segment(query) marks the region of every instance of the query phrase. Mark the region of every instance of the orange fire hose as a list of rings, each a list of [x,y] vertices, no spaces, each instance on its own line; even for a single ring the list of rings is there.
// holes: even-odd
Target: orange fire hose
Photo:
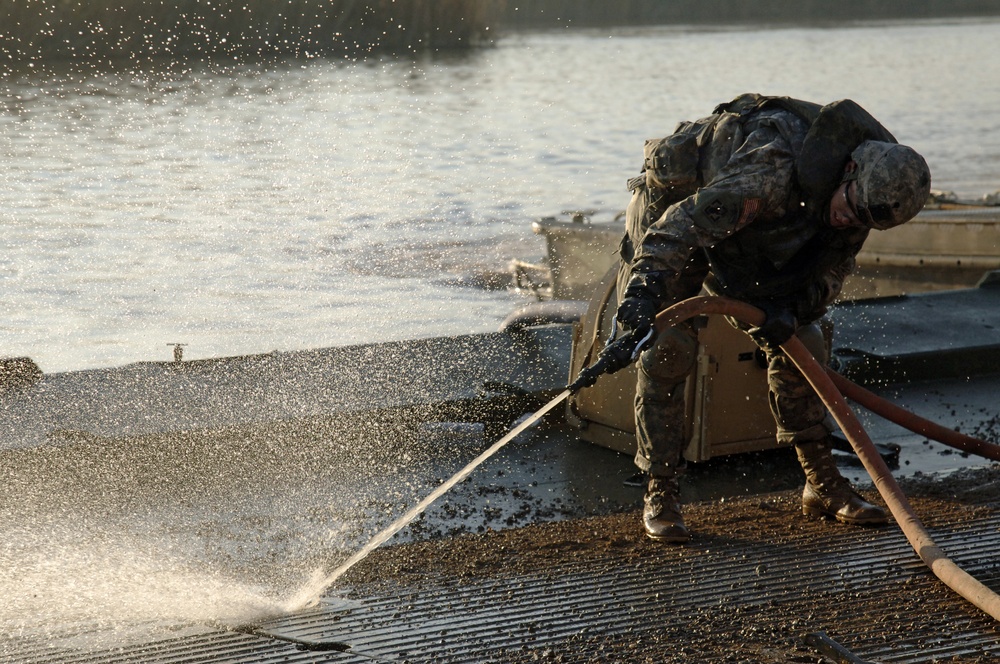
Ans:
[[[923,418],[881,398],[826,367],[826,372],[841,394],[876,414],[903,427],[954,448],[990,459],[1000,461],[1000,446],[958,432]]]
[[[918,518],[861,424],[846,403],[835,382],[827,372],[812,356],[798,338],[794,336],[781,346],[813,387],[841,428],[875,485],[900,528],[918,556],[945,585],[996,620],[1000,621],[1000,596],[953,563],[935,543]],[[681,302],[661,312],[656,317],[656,328],[661,331],[693,316],[711,314],[726,315],[750,325],[762,325],[766,316],[761,310],[743,302],[721,297],[695,297]]]

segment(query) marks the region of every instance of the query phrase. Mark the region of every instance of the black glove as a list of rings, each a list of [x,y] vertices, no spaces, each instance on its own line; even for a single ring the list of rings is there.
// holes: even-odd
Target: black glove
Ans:
[[[794,314],[786,305],[770,302],[756,304],[765,312],[765,321],[761,326],[750,328],[747,332],[757,345],[766,350],[776,350],[794,335],[798,326],[798,322]]]
[[[653,338],[651,334],[636,332],[628,332],[606,347],[600,352],[596,361],[588,367],[584,368],[573,382],[567,385],[567,389],[574,393],[583,388],[592,386],[603,374],[612,374],[634,362],[638,354],[653,342]]]
[[[622,300],[617,311],[617,321],[625,330],[646,331],[652,326],[659,309],[656,303],[650,298],[639,295],[633,295]]]
[[[656,272],[634,274],[630,278],[617,311],[617,321],[625,330],[640,331],[644,333],[652,327],[656,316],[660,309],[660,303],[664,289],[662,275]]]

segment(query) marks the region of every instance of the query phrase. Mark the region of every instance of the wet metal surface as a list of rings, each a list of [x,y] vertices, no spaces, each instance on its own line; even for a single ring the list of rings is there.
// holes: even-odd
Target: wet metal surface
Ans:
[[[562,384],[566,360],[558,355],[565,325],[517,336],[460,339],[468,348],[433,340],[400,346],[389,354],[351,360],[374,373],[337,376],[335,360],[365,349],[227,359],[175,369],[168,365],[135,365],[111,371],[47,377],[33,390],[6,395],[4,421],[17,440],[2,453],[8,488],[8,548],[15,533],[32,556],[61,536],[68,548],[54,548],[50,566],[92,544],[94,532],[110,536],[130,528],[153,531],[152,552],[163,553],[158,542],[190,548],[196,561],[219,548],[242,578],[260,582],[263,572],[312,565],[312,557],[360,547],[387,509],[412,504],[500,435],[466,409],[467,420],[442,421],[483,396],[495,413],[528,403],[513,385],[530,375],[525,392],[538,394]],[[692,547],[651,549],[641,563],[613,555],[559,560],[543,574],[499,574],[488,581],[429,576],[418,588],[385,586],[376,592],[334,586],[321,605],[275,622],[253,625],[192,619],[162,621],[40,620],[0,639],[1,662],[216,662],[517,661],[520,650],[558,647],[565,661],[593,661],[593,639],[638,639],[651,623],[669,628],[723,618],[731,611],[769,616],[776,609],[804,612],[815,602],[843,602],[887,588],[933,593],[938,587],[898,532],[833,529],[791,546],[776,532],[762,532],[757,540],[697,536]],[[993,288],[947,300],[931,296],[869,303],[855,313],[867,326],[841,326],[840,346],[853,367],[917,368],[904,382],[876,382],[868,387],[915,413],[995,442],[1000,438],[995,360],[1000,344],[981,297],[997,295]],[[642,490],[624,483],[635,471],[629,457],[587,444],[560,422],[549,422],[521,436],[446,495],[390,544],[439,539],[635,509]],[[837,640],[874,662],[921,662],[966,651],[1000,653],[995,625],[977,614],[930,605],[927,628],[913,636],[902,628],[890,644],[860,640],[866,614],[848,610],[837,622]],[[694,464],[681,483],[684,502],[711,501],[800,487],[801,473],[789,449]],[[901,445],[896,477],[949,473],[984,464],[861,412],[863,422],[875,441]],[[965,528],[931,532],[958,564],[996,590],[1000,522],[985,518]],[[327,413],[372,407],[372,397],[354,389],[375,378],[377,407],[407,411],[409,433],[366,428],[349,437],[335,428],[308,432],[300,423]],[[71,567],[62,593],[23,598],[23,606],[46,610],[65,596],[68,606],[87,601],[93,587],[127,575],[97,547],[93,551],[100,579]],[[125,439],[126,434],[234,426],[241,418],[251,425],[290,420],[302,438],[273,438],[267,429],[251,436]],[[503,373],[475,364],[485,342],[498,364],[516,350],[530,358]],[[869,333],[898,310],[905,335],[892,343]],[[961,375],[936,375],[931,362],[951,357],[977,369]],[[47,393],[57,384],[83,388],[90,402]],[[446,352],[469,363],[445,363],[422,375],[416,369]],[[863,470],[842,454],[841,467],[855,482],[868,483]],[[53,412],[17,410],[32,399],[53,399]],[[13,577],[43,563],[14,556]],[[53,427],[77,428],[81,430],[52,447]],[[394,380],[394,364],[405,360],[410,382]],[[341,518],[358,531],[327,532]],[[648,575],[649,563],[671,570],[670,575]],[[426,394],[413,386],[432,383],[442,391]],[[923,337],[939,330],[937,351]],[[254,412],[233,408],[234,403],[255,403]],[[162,588],[141,586],[153,601]],[[108,409],[86,410],[104,396]],[[154,563],[136,568],[156,578]],[[85,527],[103,519],[109,523],[93,531]],[[125,541],[125,563],[136,556]]]
[[[469,421],[512,418],[534,404],[538,393],[559,392],[568,372],[569,326],[565,325],[495,333],[172,363],[138,363],[116,368],[45,375],[36,385],[23,389],[0,389],[0,449],[32,447],[83,435],[111,437],[148,435],[236,427],[262,426],[272,423],[355,416],[433,420],[467,417]]]
[[[665,623],[697,623],[705,612],[762,612],[762,620],[777,605],[800,606],[804,616],[814,602],[851,602],[855,594],[876,594],[895,584],[912,585],[916,594],[926,582],[934,583],[900,534],[894,531],[872,533],[856,530],[822,535],[805,546],[718,540],[697,541],[692,552],[665,547],[638,566],[602,559],[556,567],[541,575],[485,581],[456,588],[445,579],[440,586],[395,598],[368,599],[364,608],[340,621],[341,639],[387,657],[402,655],[415,661],[487,661],[499,651],[560,646],[561,654],[576,635],[622,635],[641,641],[643,630],[655,630]],[[965,652],[1000,654],[1000,641],[992,620],[954,616],[954,623],[963,627],[953,632],[900,635],[902,641],[882,648],[855,646],[884,662],[923,662]],[[936,531],[934,536],[965,568],[996,589],[1000,581],[1000,564],[991,556],[999,541],[996,517],[958,532]],[[576,653],[567,653],[561,661],[592,661],[595,654],[582,645]],[[671,566],[671,574],[649,575],[649,567]],[[865,621],[865,615],[856,615],[854,621]],[[838,624],[840,634],[851,634]],[[403,620],[391,618],[399,612]]]
[[[489,661],[490,653],[560,644],[562,652],[575,650],[573,638],[627,636],[649,621],[702,621],[707,610],[769,611],[773,603],[808,606],[810,602],[851,602],[856,592],[905,587],[907,591],[927,592],[940,586],[919,562],[899,532],[828,528],[804,544],[782,544],[785,526],[761,532],[757,540],[697,538],[693,547],[652,549],[642,563],[610,554],[585,560],[574,557],[559,561],[544,573],[470,582],[458,577],[431,577],[419,588],[385,586],[372,593],[336,585],[319,607],[247,630],[247,626],[181,621],[107,625],[98,621],[49,623],[0,640],[0,662],[213,662],[312,662],[413,661]],[[524,434],[433,506],[419,523],[400,533],[391,545],[635,509],[641,499],[641,490],[623,483],[635,470],[627,456],[578,441],[566,427],[550,423]],[[715,501],[801,486],[801,473],[789,449],[695,464],[683,478],[684,502]],[[963,384],[964,393],[950,384],[893,393],[899,403],[968,429],[996,433],[995,416],[987,416],[992,384],[983,377]],[[901,648],[889,643],[876,661],[920,662],[927,640],[943,641],[939,648],[994,648],[1000,639],[989,619],[928,606],[927,611],[956,635],[949,640],[936,626]],[[931,528],[934,537],[956,562],[989,586],[1000,591],[1000,571],[995,553],[1000,545],[1000,521],[994,517],[954,531]],[[901,440],[899,477],[912,476],[932,467],[939,473],[985,465],[983,459],[966,458],[871,422],[875,440]],[[848,610],[836,638],[864,655],[863,643],[843,639],[852,622],[866,617]],[[647,566],[672,570],[669,575],[650,577]],[[863,470],[843,463],[843,472],[863,477]]]
[[[453,578],[427,578],[418,588],[408,587],[371,596],[354,592],[347,599],[331,596],[318,607],[256,626],[254,633],[204,629],[107,651],[75,652],[67,643],[22,641],[20,651],[6,650],[4,662],[190,662],[369,662],[373,661],[460,662],[517,661],[517,654],[559,649],[562,662],[602,661],[594,644],[605,638],[640,642],[652,632],[686,624],[695,629],[711,616],[759,614],[763,624],[776,614],[790,611],[807,617],[817,603],[851,605],[864,598],[904,588],[911,594],[931,593],[936,583],[896,529],[872,530],[832,528],[790,543],[710,536],[696,537],[688,547],[653,547],[640,561],[617,559],[613,551],[555,565],[544,572],[525,575],[497,573],[494,577],[457,583]],[[918,633],[899,633],[892,643],[868,643],[856,637],[870,616],[846,611],[836,623],[838,641],[860,656],[877,662],[912,663],[944,660],[965,653],[1000,656],[1000,632],[988,616],[938,605],[933,599],[919,608],[925,627]],[[954,529],[931,529],[934,537],[958,563],[990,587],[1000,589],[1000,563],[994,556],[1000,544],[1000,517],[993,515]],[[670,574],[648,574],[657,567],[670,568]]]
[[[1000,325],[996,313],[1000,290],[1000,273],[994,272],[986,276],[977,288],[845,302],[832,309],[829,315],[836,328],[833,344],[834,368],[850,379],[867,384],[885,384],[1000,372]]]

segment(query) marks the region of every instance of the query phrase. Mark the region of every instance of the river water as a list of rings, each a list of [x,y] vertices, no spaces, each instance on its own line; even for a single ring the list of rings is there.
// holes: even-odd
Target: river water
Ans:
[[[643,142],[747,90],[822,101],[852,97],[928,158],[937,187],[972,198],[1000,189],[1000,21],[985,19],[817,28],[694,30],[663,28],[536,32],[507,35],[493,47],[465,54],[358,60],[311,59],[268,63],[119,63],[97,67],[44,64],[0,71],[0,225],[3,231],[0,255],[0,355],[32,357],[46,373],[171,359],[169,344],[184,343],[191,359],[494,330],[527,295],[480,287],[476,276],[504,271],[510,258],[539,259],[543,240],[531,233],[531,219],[569,209],[619,210],[628,202],[624,182],[638,170]]]

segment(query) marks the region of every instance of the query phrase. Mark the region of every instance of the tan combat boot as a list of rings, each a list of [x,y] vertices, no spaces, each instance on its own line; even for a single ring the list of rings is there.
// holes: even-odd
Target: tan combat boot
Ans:
[[[802,503],[803,514],[812,517],[829,517],[846,524],[857,525],[885,525],[888,521],[887,515],[884,509],[863,499],[840,473],[826,441],[799,444],[795,446],[798,458],[806,476],[806,484],[803,492]]]
[[[675,478],[650,477],[644,499],[643,521],[646,534],[651,539],[662,542],[675,543],[687,542],[690,538],[689,532],[684,523],[679,504],[679,488]]]

